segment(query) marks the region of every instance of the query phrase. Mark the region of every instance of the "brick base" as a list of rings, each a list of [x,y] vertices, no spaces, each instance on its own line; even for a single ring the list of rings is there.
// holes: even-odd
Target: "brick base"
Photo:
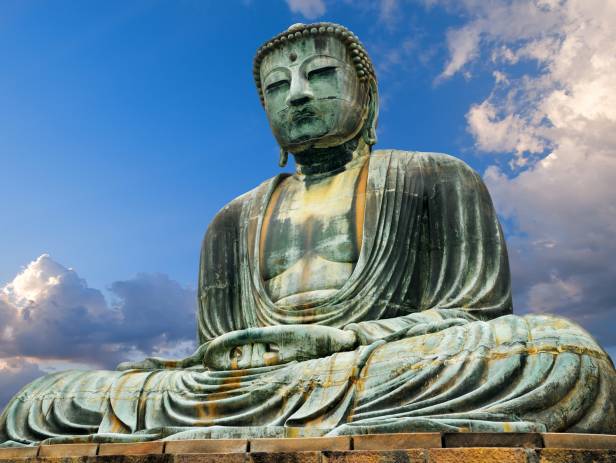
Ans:
[[[616,435],[552,434],[526,433],[464,433],[452,434],[424,433],[396,434],[324,438],[274,439],[243,440],[239,439],[154,442],[130,444],[67,444],[20,448],[10,448],[0,449],[0,462],[45,463],[402,463],[616,463]]]

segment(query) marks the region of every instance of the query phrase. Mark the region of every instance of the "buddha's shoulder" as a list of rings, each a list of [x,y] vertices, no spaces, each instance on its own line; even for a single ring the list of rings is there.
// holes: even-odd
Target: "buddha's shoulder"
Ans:
[[[412,171],[420,167],[423,174],[435,173],[442,174],[447,172],[452,173],[456,172],[462,175],[470,175],[474,176],[478,175],[473,169],[460,159],[449,154],[433,152],[410,151],[390,149],[372,151],[372,157],[376,162],[375,164],[381,163]]]

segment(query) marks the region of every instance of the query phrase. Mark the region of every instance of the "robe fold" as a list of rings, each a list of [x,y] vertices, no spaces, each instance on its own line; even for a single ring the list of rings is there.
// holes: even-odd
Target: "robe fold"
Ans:
[[[201,343],[231,331],[253,327],[286,324],[321,324],[341,328],[352,322],[388,319],[433,308],[460,308],[482,319],[490,319],[512,312],[509,265],[503,235],[487,189],[478,174],[456,158],[442,154],[395,151],[390,150],[371,153],[369,160],[362,245],[358,261],[351,276],[340,290],[315,304],[292,308],[276,306],[267,295],[260,272],[259,253],[260,231],[270,196],[283,177],[279,175],[233,201],[219,212],[210,226],[203,242],[199,276],[198,336]]]
[[[258,244],[268,200],[283,176],[273,178],[222,208],[209,227],[203,243],[199,275],[198,339],[201,345],[233,330],[288,324],[320,324],[354,331],[361,344],[356,350],[305,361],[242,370],[214,371],[203,367],[115,372],[61,372],[34,381],[13,398],[0,418],[0,441],[8,445],[30,445],[37,442],[121,442],[158,439],[332,435],[413,431],[555,431],[616,433],[616,373],[609,357],[581,327],[561,318],[533,315],[519,317],[512,315],[509,267],[504,239],[489,195],[479,176],[459,160],[442,154],[377,151],[369,157],[362,245],[357,266],[339,291],[314,303],[291,308],[278,306],[269,299],[260,273]]]

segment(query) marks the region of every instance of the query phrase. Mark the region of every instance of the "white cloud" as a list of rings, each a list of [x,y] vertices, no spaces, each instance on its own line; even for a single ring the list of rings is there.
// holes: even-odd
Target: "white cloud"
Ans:
[[[324,14],[326,10],[326,6],[323,0],[286,0],[291,12],[300,14],[306,18],[312,20],[318,18]]]
[[[439,77],[441,80],[452,76],[456,73],[461,70],[464,65],[476,57],[478,53],[481,28],[474,24],[468,27],[465,27],[448,31],[447,36],[447,42],[450,55],[450,59],[442,73]]]
[[[561,9],[556,2],[524,0],[507,1],[503,0],[480,1],[474,0],[423,0],[428,7],[440,4],[462,16],[468,17],[469,21],[463,26],[449,30],[447,34],[447,43],[450,57],[439,79],[450,78],[479,56],[482,42],[492,49],[493,57],[503,57],[511,62],[519,59],[509,48],[503,47],[503,43],[509,43],[513,46],[519,46],[519,41],[529,41],[526,52],[527,56],[533,48],[533,40],[541,40],[545,37],[560,33],[559,28],[563,21]]]
[[[181,286],[163,274],[140,274],[130,280],[113,282],[110,289],[116,299],[110,305],[99,290],[92,288],[74,270],[66,268],[45,254],[31,263],[10,282],[0,289],[0,360],[13,357],[27,357],[44,370],[84,366],[114,368],[120,361],[146,355],[185,352],[194,346],[195,328],[195,291]]]
[[[79,305],[83,307],[93,316],[108,308],[102,294],[98,291],[88,288],[84,280],[80,279],[72,269],[64,267],[51,259],[48,254],[43,254],[1,289],[0,298],[22,311],[40,310],[38,302],[51,299],[60,307],[65,307]]]
[[[502,152],[515,152],[519,157],[525,153],[540,153],[546,148],[545,141],[537,134],[541,128],[531,127],[517,114],[509,113],[499,117],[497,109],[490,101],[486,100],[482,103],[473,105],[467,114],[469,129],[475,138],[478,147],[483,151]]]
[[[480,152],[514,154],[508,170],[491,165],[484,174],[498,210],[516,226],[509,240],[517,307],[521,309],[555,311],[575,318],[590,328],[606,345],[616,345],[611,319],[616,311],[616,208],[616,67],[616,2],[612,0],[518,1],[493,0],[486,2],[463,0],[454,7],[450,1],[433,2],[453,8],[468,19],[467,23],[449,33],[449,37],[463,37],[449,42],[450,56],[441,75],[445,78],[472,67],[477,62],[493,66],[495,85],[488,98],[473,105],[467,113],[468,128]],[[518,65],[533,62],[538,70],[528,71]]]

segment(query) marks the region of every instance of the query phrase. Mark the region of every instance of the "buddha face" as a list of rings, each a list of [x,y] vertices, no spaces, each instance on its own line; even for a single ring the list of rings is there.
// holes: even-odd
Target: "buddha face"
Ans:
[[[273,50],[263,58],[260,70],[266,110],[270,125],[279,145],[287,151],[298,153],[310,148],[321,148],[337,146],[353,138],[361,129],[367,113],[368,92],[365,85],[360,82],[353,66],[346,46],[336,37],[320,35],[303,38],[286,44]]]

